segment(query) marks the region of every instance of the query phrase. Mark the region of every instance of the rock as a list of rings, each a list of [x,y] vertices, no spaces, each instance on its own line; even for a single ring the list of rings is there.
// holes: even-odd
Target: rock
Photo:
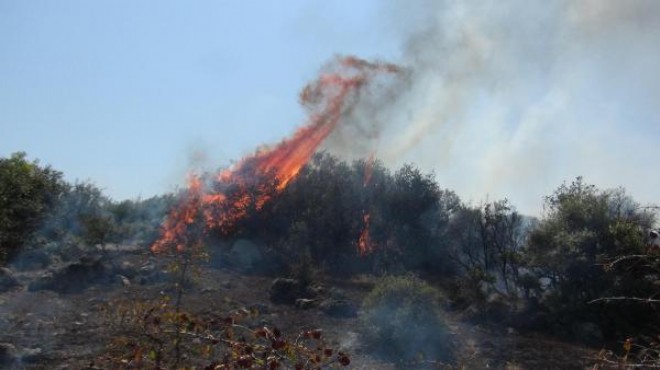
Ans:
[[[122,261],[117,268],[117,274],[124,276],[130,279],[131,279],[138,275],[139,271],[137,267],[132,263],[128,261]]]
[[[603,335],[602,331],[598,325],[592,322],[584,322],[582,323],[575,323],[572,327],[573,336],[580,341],[585,344],[590,345],[602,345],[603,339]]]
[[[119,275],[115,275],[115,280],[119,283],[126,287],[130,286],[131,284],[130,280],[125,276],[121,275],[117,274]]]
[[[27,348],[29,349],[24,349],[22,353],[21,354],[21,361],[25,363],[36,363],[40,362],[44,360],[44,356],[41,348]]]
[[[21,271],[37,269],[43,269],[49,267],[53,262],[53,257],[46,251],[42,249],[34,249],[23,252],[12,264],[15,269]]]
[[[107,269],[99,257],[82,257],[78,262],[72,263],[57,271],[46,274],[31,283],[28,288],[29,291],[46,290],[51,290],[62,293],[69,293],[81,291],[94,284],[108,281]]]
[[[271,302],[277,303],[294,304],[296,299],[300,297],[301,293],[301,286],[299,282],[294,279],[282,278],[278,278],[273,281],[269,290],[269,294]]]
[[[261,303],[255,303],[247,307],[249,310],[257,312],[259,314],[267,314],[270,312],[270,308],[268,305]]]
[[[334,287],[330,289],[328,293],[331,298],[338,300],[342,300],[346,299],[346,295],[344,291],[338,288],[334,288]]]
[[[305,310],[313,308],[316,304],[317,301],[313,299],[300,298],[295,300],[295,307],[299,309]]]
[[[238,239],[232,246],[227,256],[229,264],[243,271],[252,271],[263,261],[263,255],[259,247],[254,243],[249,240],[243,239]]]
[[[5,292],[20,286],[20,284],[14,276],[12,271],[8,268],[4,267],[0,267],[0,293]]]
[[[325,288],[322,286],[308,286],[305,290],[305,296],[315,298],[325,296],[327,292]]]
[[[339,318],[352,318],[357,316],[357,306],[347,299],[335,299],[331,298],[322,302],[319,307],[326,315]]]
[[[164,282],[169,279],[169,275],[163,270],[159,269],[154,259],[150,258],[139,268],[137,276],[133,277],[132,280],[135,283],[142,285]]]
[[[156,265],[153,259],[151,257],[150,259],[140,266],[139,273],[139,274],[144,275],[148,275],[154,273],[156,270]]]
[[[0,343],[0,367],[9,366],[15,363],[17,359],[17,353],[16,349],[14,345],[10,343]]]

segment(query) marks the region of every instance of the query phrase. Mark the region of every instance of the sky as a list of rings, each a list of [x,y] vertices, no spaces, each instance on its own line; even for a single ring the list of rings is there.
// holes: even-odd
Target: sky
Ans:
[[[377,10],[373,2],[364,1],[348,6],[337,3],[298,1],[277,2],[259,1],[9,1],[1,0],[0,8],[0,155],[5,156],[19,150],[64,172],[68,179],[91,180],[117,199],[151,195],[169,190],[183,182],[190,160],[199,160],[198,152],[204,152],[210,165],[222,165],[239,159],[260,144],[278,141],[304,122],[303,112],[298,105],[298,92],[306,82],[314,78],[323,63],[337,53],[359,54],[365,57],[387,58],[395,53],[397,45],[373,32],[377,22],[370,20]]]
[[[0,1],[0,157],[21,151],[63,172],[68,180],[91,180],[115,200],[151,196],[173,190],[185,181],[185,174],[192,166],[223,167],[254,151],[260,145],[278,142],[306,122],[297,94],[337,54],[400,64],[407,72],[404,82],[374,91],[364,98],[324,149],[349,158],[366,154],[356,149],[362,138],[342,132],[355,125],[373,125],[381,138],[368,149],[392,169],[408,161],[435,175],[441,186],[454,190],[468,203],[507,197],[523,213],[540,215],[544,198],[562,183],[578,176],[602,188],[624,186],[635,199],[646,204],[660,201],[659,145],[660,131],[660,47],[660,2],[599,0],[529,2],[520,0],[463,2],[447,0],[277,1]]]

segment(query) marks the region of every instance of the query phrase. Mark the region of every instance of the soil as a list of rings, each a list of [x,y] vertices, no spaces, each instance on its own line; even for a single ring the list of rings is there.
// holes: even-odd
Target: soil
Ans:
[[[0,294],[0,343],[10,344],[16,348],[16,362],[10,368],[23,369],[79,369],[94,368],[97,359],[107,351],[107,346],[115,334],[114,328],[108,324],[107,310],[117,302],[135,301],[156,298],[172,285],[166,281],[128,284],[125,279],[114,279],[110,282],[93,284],[82,290],[70,293],[60,293],[48,290],[29,291],[27,287],[46,270],[31,270],[13,273],[23,286]],[[327,316],[317,308],[302,310],[291,305],[270,303],[268,291],[274,277],[247,274],[224,268],[199,267],[193,277],[194,283],[186,289],[182,303],[188,311],[201,314],[221,313],[240,308],[257,306],[263,308],[261,315],[264,321],[289,333],[296,333],[304,329],[321,328],[330,344],[347,352],[352,360],[347,369],[395,369],[395,365],[373,357],[361,342],[357,329],[358,317],[338,318]],[[485,328],[462,322],[457,313],[447,312],[445,318],[452,332],[459,369],[590,369],[597,350],[564,343],[536,335],[522,335],[506,329]],[[347,298],[358,305],[373,286],[374,278],[362,277],[349,280],[326,281],[325,285],[342,291]],[[126,248],[115,252],[114,261],[139,266],[153,257],[141,249]],[[164,268],[159,260],[157,268]]]

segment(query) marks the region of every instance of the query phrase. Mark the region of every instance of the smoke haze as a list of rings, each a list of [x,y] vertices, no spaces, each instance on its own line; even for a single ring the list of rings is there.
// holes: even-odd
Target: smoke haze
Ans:
[[[345,122],[327,141],[326,150],[351,157],[367,157],[371,151],[388,165],[395,166],[411,161],[427,171],[434,171],[441,185],[454,190],[466,200],[477,201],[507,197],[524,213],[540,214],[544,197],[563,182],[580,176],[602,188],[624,186],[639,202],[657,202],[660,172],[656,169],[660,152],[657,141],[660,136],[660,116],[656,104],[660,94],[660,1],[553,1],[535,2],[515,1],[422,1],[389,3],[384,12],[385,23],[394,28],[403,41],[401,65],[406,69],[397,80],[375,81],[355,108],[346,113]]]

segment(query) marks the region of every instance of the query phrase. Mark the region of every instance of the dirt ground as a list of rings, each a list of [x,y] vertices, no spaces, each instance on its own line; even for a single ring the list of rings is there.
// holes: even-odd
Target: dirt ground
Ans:
[[[105,351],[114,334],[112,325],[108,324],[107,310],[116,302],[134,301],[156,298],[171,285],[167,283],[128,284],[119,280],[110,283],[93,285],[80,292],[62,293],[46,290],[29,291],[26,286],[45,271],[32,270],[14,273],[24,286],[0,295],[0,343],[11,343],[16,349],[15,369],[89,369]],[[330,344],[347,352],[351,358],[349,369],[395,369],[394,365],[372,357],[361,342],[357,329],[357,318],[336,318],[325,315],[316,308],[301,310],[289,305],[271,303],[268,298],[268,290],[274,278],[245,274],[233,270],[202,267],[194,275],[194,284],[186,290],[182,303],[188,311],[203,314],[228,312],[230,310],[258,305],[263,308],[262,320],[291,333],[304,329],[321,328]],[[588,369],[597,351],[537,336],[521,335],[511,331],[487,329],[461,322],[455,314],[447,312],[445,318],[451,330],[458,361],[457,368],[474,369]],[[342,290],[346,297],[358,305],[373,286],[368,278],[340,281],[328,281],[326,284]],[[116,260],[120,262],[126,261],[137,266],[148,260],[148,253],[138,250],[118,252]]]

